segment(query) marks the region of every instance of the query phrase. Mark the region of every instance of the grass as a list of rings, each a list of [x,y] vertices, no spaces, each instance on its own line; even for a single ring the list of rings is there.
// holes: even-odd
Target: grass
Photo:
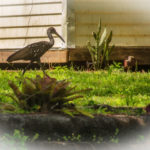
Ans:
[[[139,73],[141,72],[127,73],[123,72],[118,69],[117,70],[99,71],[76,71],[71,68],[72,69],[68,69],[65,67],[57,67],[56,69],[52,70],[46,70],[47,74],[60,80],[66,79],[72,83],[71,86],[76,86],[76,89],[80,90],[81,89],[92,88],[92,90],[84,93],[83,92],[84,98],[76,100],[75,103],[76,104],[80,107],[84,107],[95,104],[107,104],[113,106],[136,106],[143,107],[150,103],[150,73]],[[13,93],[9,86],[8,85],[8,80],[12,80],[13,81],[19,85],[19,80],[18,80],[21,76],[21,71],[4,71],[0,70],[0,101],[5,102],[13,103],[11,99],[4,94],[8,94]],[[35,77],[37,73],[38,74],[42,75],[42,71],[41,71],[31,70],[33,71],[28,71],[25,75],[25,76],[30,77]]]

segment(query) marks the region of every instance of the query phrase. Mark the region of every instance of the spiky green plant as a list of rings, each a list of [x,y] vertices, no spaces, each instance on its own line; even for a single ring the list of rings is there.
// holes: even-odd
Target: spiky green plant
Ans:
[[[38,75],[37,74],[36,78],[24,78],[22,82],[22,86],[21,90],[11,81],[9,81],[9,85],[12,89],[15,95],[16,96],[11,96],[16,103],[18,107],[24,110],[30,111],[41,112],[61,111],[71,115],[73,113],[72,112],[85,114],[85,112],[81,113],[83,112],[79,110],[74,105],[70,103],[68,103],[76,99],[84,97],[83,96],[78,94],[89,89],[75,91],[75,87],[70,87],[70,82],[63,80],[59,81],[47,75],[45,75],[42,77]]]
[[[102,69],[100,68],[105,67],[109,65],[109,57],[111,53],[113,48],[114,48],[114,44],[113,46],[109,46],[110,43],[112,39],[112,32],[111,30],[109,34],[107,34],[107,30],[105,27],[102,33],[102,28],[101,21],[100,19],[98,26],[98,30],[97,32],[93,32],[92,34],[95,42],[94,41],[94,45],[91,44],[91,42],[88,42],[87,47],[90,53],[92,61],[92,64],[95,70]]]

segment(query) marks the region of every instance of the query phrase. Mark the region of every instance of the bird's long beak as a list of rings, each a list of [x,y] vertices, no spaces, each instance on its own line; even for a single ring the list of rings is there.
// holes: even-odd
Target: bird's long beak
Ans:
[[[64,39],[56,32],[54,33],[65,43]]]

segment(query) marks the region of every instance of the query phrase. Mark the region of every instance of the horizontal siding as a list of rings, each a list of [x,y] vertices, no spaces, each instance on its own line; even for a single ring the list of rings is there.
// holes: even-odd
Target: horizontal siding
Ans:
[[[29,21],[29,17],[18,17],[4,18],[0,18],[0,27],[11,26],[9,27],[16,26],[26,26],[30,25],[31,26],[42,25],[40,26],[45,25],[49,25],[53,24],[57,25],[61,25],[61,15],[51,16],[47,15],[45,16],[34,16],[30,17],[30,19]]]
[[[12,5],[10,6],[21,4],[22,5],[29,4],[34,3],[32,4],[39,3],[60,3],[63,1],[61,0],[1,0],[0,3],[1,6]]]
[[[131,13],[140,12],[148,12],[150,11],[149,8],[150,7],[149,4],[150,4],[149,0],[75,0],[75,8],[76,10],[81,12],[85,11],[96,12],[102,11],[101,12],[118,12],[116,13],[123,12]]]
[[[112,43],[116,45],[114,46],[121,46],[119,45],[128,46],[134,46],[132,45],[140,46],[145,44],[146,46],[146,43],[148,47],[150,43],[150,37],[146,37],[138,38],[131,36],[133,37],[129,36],[128,37],[126,36],[114,36],[112,40]],[[92,37],[90,36],[91,37],[87,36],[80,36],[76,38],[76,47],[86,47],[88,41],[91,41],[93,43],[94,41]]]
[[[137,15],[136,13],[132,14],[122,13],[111,14],[107,13],[106,14],[102,13],[103,14],[99,13],[98,14],[94,13],[96,14],[91,14],[77,13],[76,15],[76,19],[78,22],[76,23],[96,23],[100,20],[98,19],[101,18],[102,22],[106,24],[106,23],[111,24],[115,23],[117,24],[121,23],[122,24],[140,24],[145,23],[150,24],[150,18],[148,15],[146,18],[147,13],[142,13]],[[142,19],[139,19],[140,18]]]
[[[45,40],[48,41],[47,33],[46,31],[48,27],[53,26],[54,26],[60,35],[62,35],[62,0],[10,0],[0,0],[0,50],[18,49],[32,43]],[[55,39],[55,44],[53,48],[60,48],[62,47],[62,43],[56,36]]]
[[[5,49],[7,50],[12,49],[16,49],[16,50],[25,46],[32,43],[40,41],[47,41],[50,39],[46,38],[42,38],[38,37],[40,38],[35,37],[35,38],[20,39],[10,39],[0,40],[0,50],[4,50]],[[55,39],[55,44],[53,48],[58,48],[62,46],[62,43],[60,39],[56,38]]]
[[[40,15],[48,14],[61,13],[62,11],[62,5],[61,3],[59,4],[49,4],[39,5],[41,4],[35,5],[31,5],[19,6],[11,7],[13,6],[5,7],[0,7],[0,17],[6,17],[19,16],[23,15],[21,16],[30,15],[37,15],[42,14]]]
[[[103,30],[105,26],[107,26],[107,30],[109,31],[113,28],[114,31],[115,29],[114,36],[124,35],[125,36],[132,36],[130,35],[137,36],[150,36],[150,24],[144,25],[140,25],[140,24],[138,25],[134,24],[136,25],[131,24],[133,25],[123,25],[117,24],[119,25],[115,24],[116,25],[108,24],[103,24],[103,28],[102,28]],[[93,31],[97,31],[97,24],[93,25],[95,24],[92,25],[88,24],[79,24],[77,25],[76,26],[76,30],[78,31],[78,35],[91,35]],[[132,33],[128,33],[130,27],[132,27]],[[88,30],[88,34],[87,32]]]
[[[22,37],[27,37],[25,36],[30,37],[37,37],[35,36],[39,37],[39,36],[43,37],[47,36],[47,31],[46,31],[48,27],[31,27],[29,28],[16,28],[18,29],[10,28],[5,28],[7,29],[0,28],[0,39],[2,39],[6,38],[4,39],[11,38],[9,39],[13,38]],[[62,34],[62,27],[60,26],[59,26],[55,27],[55,28],[59,34]]]
[[[88,40],[92,41],[92,37],[91,35],[92,31],[96,31],[99,20],[101,17],[103,28],[105,25],[108,29],[113,31],[113,41],[115,45],[122,46],[150,46],[150,16],[148,15],[150,12],[150,1],[148,0],[94,0],[75,0],[75,4],[76,30],[75,34],[76,40],[76,47],[85,47],[87,43]]]

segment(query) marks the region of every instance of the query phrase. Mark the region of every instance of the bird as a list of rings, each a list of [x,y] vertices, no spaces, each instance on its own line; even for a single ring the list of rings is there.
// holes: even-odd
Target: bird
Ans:
[[[50,41],[41,41],[30,44],[20,49],[19,50],[8,57],[7,60],[9,63],[14,61],[21,60],[25,60],[25,61],[29,60],[30,62],[24,69],[22,75],[24,75],[24,74],[28,68],[33,62],[37,62],[38,64],[42,69],[44,73],[45,73],[45,72],[41,64],[41,60],[40,59],[42,55],[46,53],[49,49],[53,47],[54,43],[55,43],[54,38],[52,34],[55,34],[56,35],[65,43],[64,39],[59,35],[54,27],[49,27],[47,30],[47,34]]]
[[[132,70],[134,66],[135,68],[136,64],[136,60],[134,56],[128,56],[128,59],[124,60],[124,70],[127,71]]]

